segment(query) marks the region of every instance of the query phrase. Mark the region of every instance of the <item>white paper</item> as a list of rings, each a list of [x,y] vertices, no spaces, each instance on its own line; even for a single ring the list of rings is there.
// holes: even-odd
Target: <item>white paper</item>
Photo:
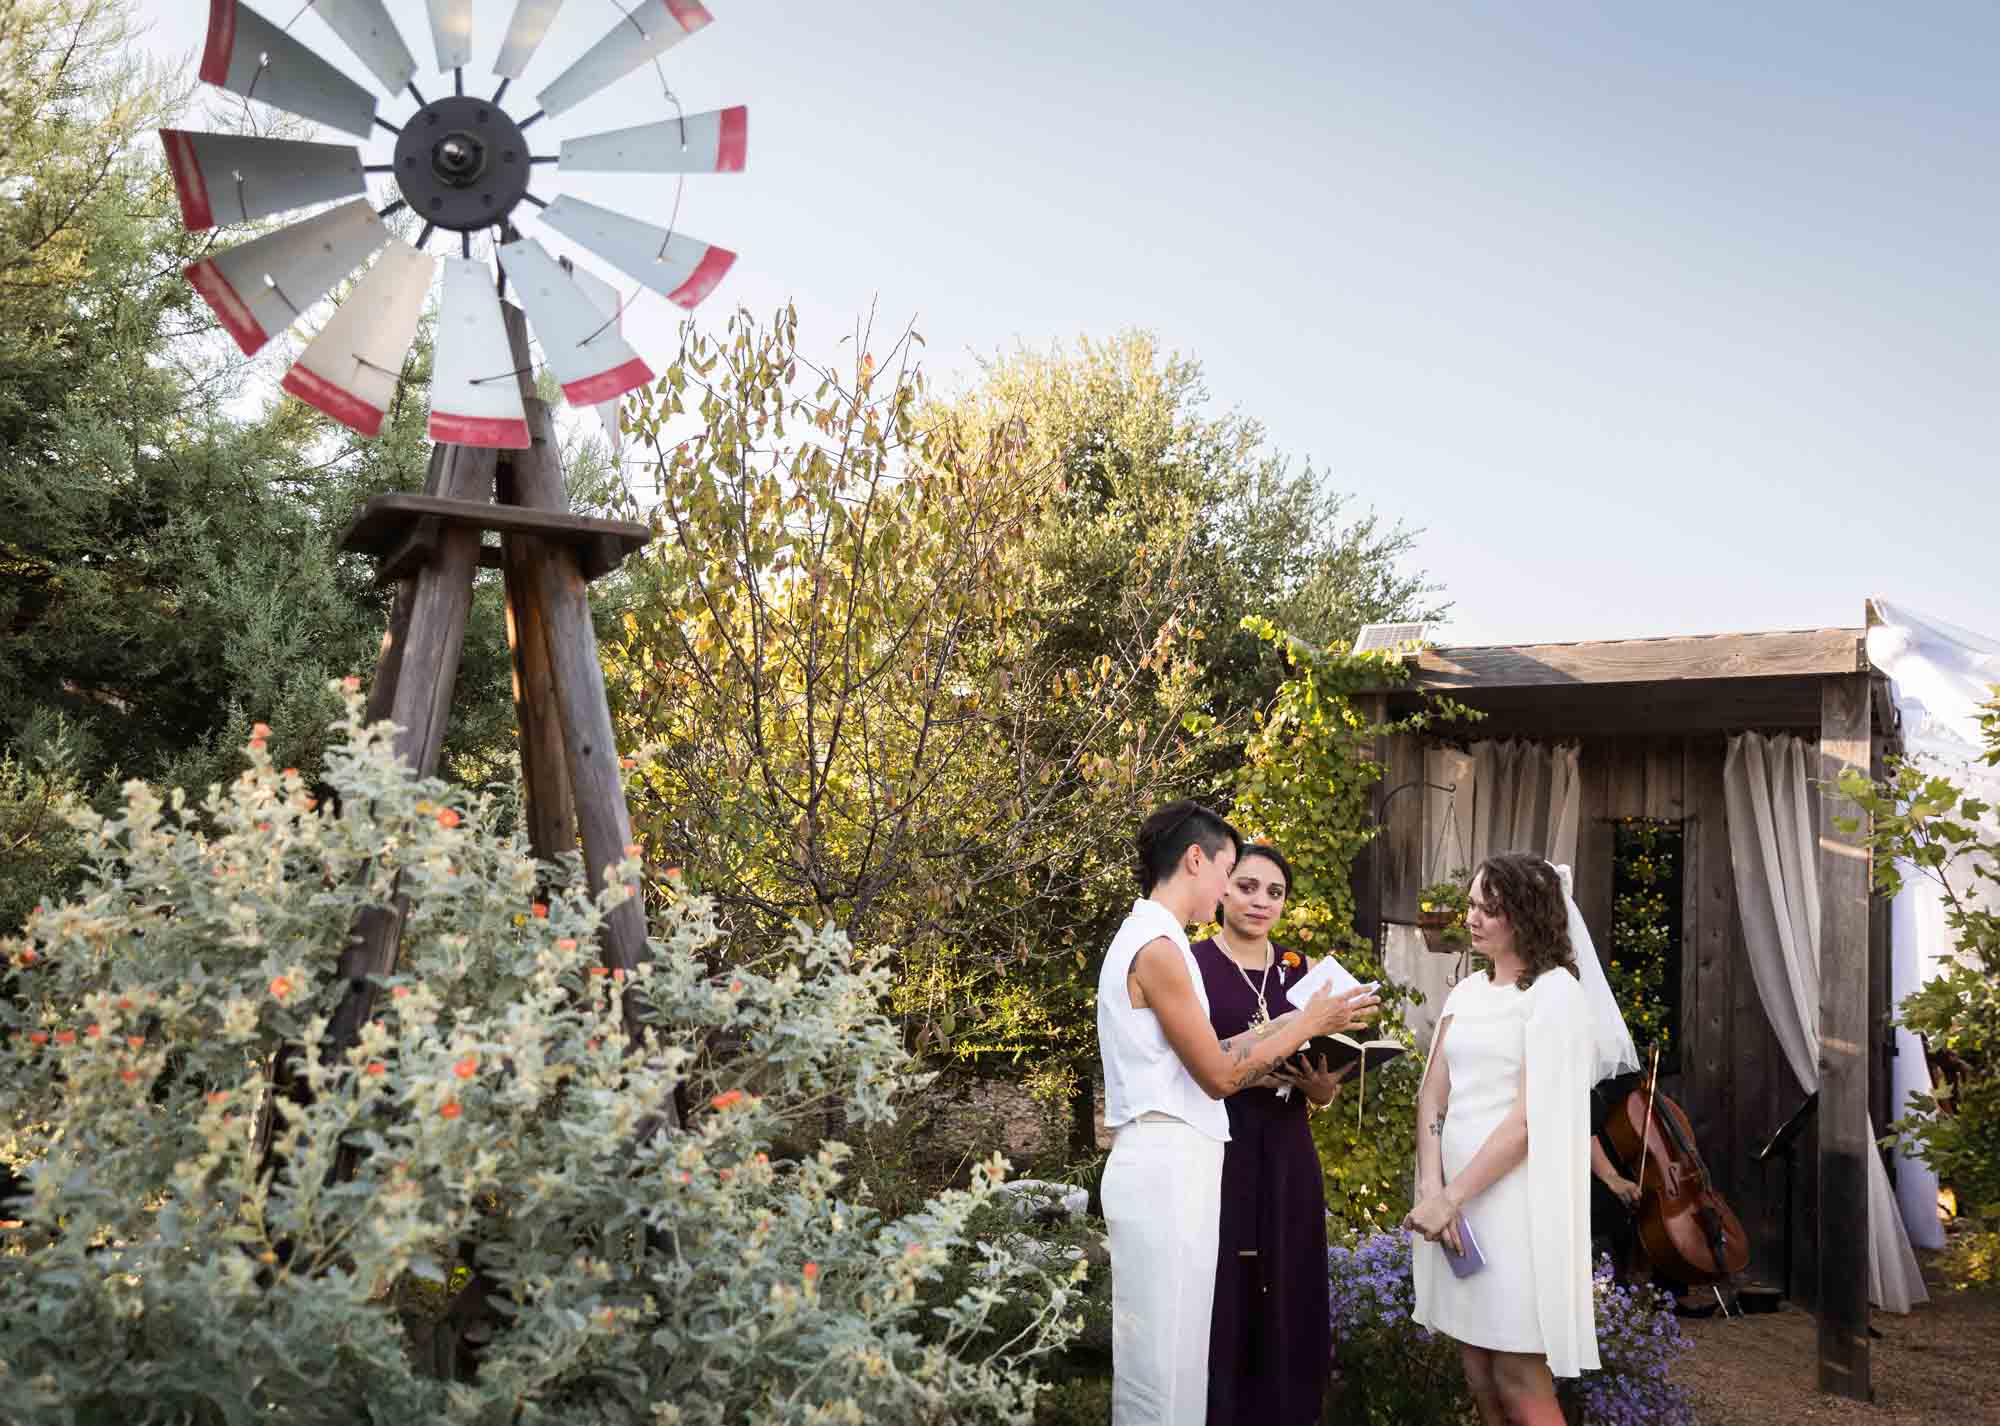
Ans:
[[[1294,1008],[1303,1008],[1322,987],[1330,986],[1337,995],[1362,984],[1332,957],[1328,956],[1321,959],[1303,978],[1281,993],[1283,999]]]

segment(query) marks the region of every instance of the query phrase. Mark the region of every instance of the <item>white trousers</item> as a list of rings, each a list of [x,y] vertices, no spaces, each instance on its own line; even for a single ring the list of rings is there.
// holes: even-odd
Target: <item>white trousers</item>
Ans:
[[[1218,1238],[1224,1144],[1177,1120],[1139,1120],[1119,1127],[1102,1181],[1101,1194],[1109,1232],[1113,1305],[1112,1341],[1113,1359],[1112,1426],[1203,1426],[1206,1417],[1209,1349]]]

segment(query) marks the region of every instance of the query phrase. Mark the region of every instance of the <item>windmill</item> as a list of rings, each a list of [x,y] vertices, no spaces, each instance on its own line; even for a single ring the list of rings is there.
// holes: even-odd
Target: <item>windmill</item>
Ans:
[[[415,82],[417,64],[382,0],[310,0],[310,5],[391,97],[408,92],[417,109],[398,123],[382,116],[378,96],[241,0],[211,0],[201,80],[359,139],[384,129],[396,140],[390,162],[368,165],[359,146],[168,129],[160,131],[187,228],[198,231],[331,203],[318,212],[191,265],[187,277],[246,354],[254,355],[372,258],[365,274],[284,375],[283,389],[367,437],[380,432],[441,261],[424,251],[436,233],[458,234],[457,254],[444,256],[429,428],[433,441],[508,449],[526,449],[531,439],[514,372],[495,361],[507,349],[500,295],[509,280],[566,400],[582,406],[610,402],[653,377],[619,330],[616,291],[557,260],[511,221],[524,203],[536,209],[540,224],[600,258],[633,282],[689,309],[715,288],[735,260],[731,251],[570,196],[545,199],[530,187],[537,169],[667,175],[740,172],[746,159],[747,109],[739,106],[567,139],[556,153],[533,153],[527,133],[545,120],[557,118],[705,28],[713,18],[699,0],[645,0],[535,95],[539,107],[518,121],[502,106],[509,86],[524,76],[562,0],[519,0],[493,66],[500,83],[489,98],[465,94],[465,71],[472,58],[471,0],[426,0],[439,70],[450,74],[453,93],[429,100]],[[414,244],[394,236],[384,220],[405,209],[423,223]],[[492,231],[502,277],[473,257],[473,234]],[[379,209],[367,196],[370,176],[385,178],[397,195]]]
[[[537,168],[672,176],[742,170],[748,123],[742,106],[573,138],[552,154],[533,153],[527,134],[671,49],[712,22],[700,0],[644,0],[537,94],[538,108],[517,121],[502,105],[548,32],[561,0],[519,0],[493,67],[501,81],[489,98],[464,93],[471,46],[471,0],[426,0],[439,69],[450,73],[452,93],[430,100],[415,84],[416,63],[382,0],[309,0],[310,5],[391,97],[407,91],[417,109],[398,124],[382,116],[376,95],[240,0],[211,0],[201,79],[358,139],[386,129],[396,140],[389,163],[365,164],[360,146],[163,129],[162,139],[188,228],[252,222],[319,204],[333,205],[194,264],[186,274],[244,352],[255,354],[366,263],[366,272],[284,374],[283,389],[366,436],[380,432],[441,262],[443,268],[429,422],[434,445],[424,492],[373,497],[346,527],[340,547],[376,558],[379,584],[397,592],[368,704],[368,719],[397,723],[397,750],[421,776],[436,770],[478,568],[503,569],[531,844],[549,862],[581,844],[593,891],[629,855],[630,821],[585,587],[649,540],[647,527],[569,513],[552,421],[531,380],[528,325],[567,401],[583,406],[611,402],[654,376],[621,333],[616,288],[554,257],[511,221],[525,203],[544,225],[671,302],[691,308],[714,288],[735,260],[731,251],[571,197],[543,198],[530,187]],[[371,1014],[377,979],[396,969],[407,900],[364,914],[338,970],[349,989],[327,1028],[328,1053],[350,1043]],[[613,969],[634,967],[645,955],[645,923],[636,897],[609,913],[599,955]],[[406,209],[423,223],[414,243],[393,236],[385,220]],[[473,234],[492,231],[500,275],[473,256]],[[437,258],[424,251],[436,233],[458,234],[457,254]],[[378,209],[367,193],[371,175],[393,184],[396,196]],[[627,988],[627,1023],[642,1015]],[[280,1068],[286,1094],[303,1084]]]

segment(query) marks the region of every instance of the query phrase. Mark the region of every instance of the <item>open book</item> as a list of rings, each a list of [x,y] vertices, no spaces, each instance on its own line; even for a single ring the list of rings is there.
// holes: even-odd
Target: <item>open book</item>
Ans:
[[[1302,1068],[1308,1061],[1324,1059],[1327,1069],[1335,1071],[1358,1060],[1362,1062],[1362,1073],[1373,1071],[1406,1051],[1406,1045],[1391,1039],[1358,1040],[1345,1033],[1313,1038],[1285,1063],[1292,1068]],[[1324,958],[1283,994],[1286,1001],[1296,1008],[1302,1007],[1324,987],[1337,995],[1363,985],[1332,957]]]
[[[1359,1041],[1344,1033],[1314,1037],[1285,1063],[1292,1068],[1305,1068],[1309,1062],[1324,1060],[1326,1070],[1337,1071],[1349,1064],[1361,1060],[1363,1072],[1375,1071],[1406,1051],[1408,1047],[1392,1039]]]

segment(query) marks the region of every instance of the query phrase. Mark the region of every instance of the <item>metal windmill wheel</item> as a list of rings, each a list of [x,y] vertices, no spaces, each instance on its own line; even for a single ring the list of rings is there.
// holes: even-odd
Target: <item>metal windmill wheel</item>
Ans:
[[[436,330],[430,436],[452,444],[521,449],[531,440],[517,383],[497,358],[510,350],[496,284],[486,262],[472,259],[472,233],[492,228],[504,286],[509,279],[568,402],[607,403],[654,375],[619,332],[616,290],[554,259],[537,241],[517,235],[510,220],[523,202],[535,207],[540,222],[681,307],[691,308],[716,287],[736,258],[730,251],[566,195],[549,202],[529,190],[535,167],[679,175],[743,170],[748,111],[740,106],[566,140],[557,155],[532,153],[526,133],[544,119],[559,116],[712,23],[700,0],[645,0],[536,95],[539,108],[518,121],[501,106],[509,85],[523,76],[562,0],[519,0],[493,68],[502,80],[490,98],[464,94],[464,73],[471,60],[471,0],[427,0],[439,70],[452,74],[452,94],[428,100],[414,82],[416,62],[381,0],[312,0],[312,7],[391,96],[407,91],[419,107],[398,125],[379,115],[377,96],[239,0],[212,0],[200,79],[341,132],[365,137],[378,127],[397,136],[391,163],[367,166],[358,146],[171,130],[160,131],[188,229],[203,230],[342,199],[348,200],[192,265],[187,276],[246,354],[253,354],[373,256],[373,265],[284,376],[284,389],[366,436],[378,434],[440,263],[422,250],[436,231],[460,234],[459,255],[443,257],[442,306]],[[425,223],[415,245],[393,237],[383,219],[406,207]],[[399,196],[379,209],[366,197],[369,174],[387,175]]]

